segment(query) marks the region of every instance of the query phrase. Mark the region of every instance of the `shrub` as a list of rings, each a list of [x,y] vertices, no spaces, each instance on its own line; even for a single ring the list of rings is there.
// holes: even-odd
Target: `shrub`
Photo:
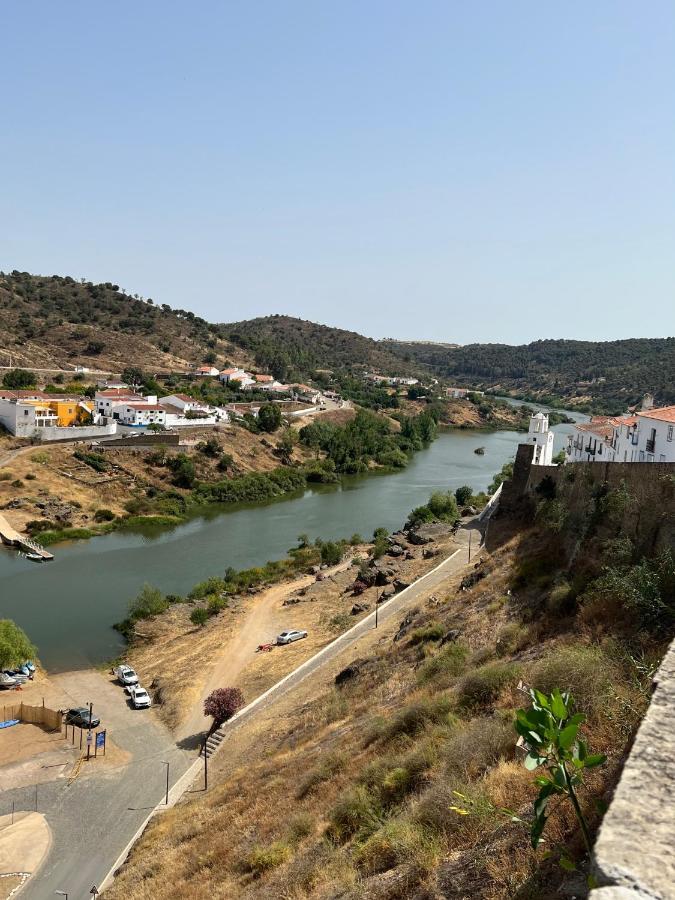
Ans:
[[[458,698],[460,705],[466,708],[471,708],[488,705],[496,699],[503,688],[514,680],[518,673],[519,669],[515,664],[504,662],[496,662],[487,664],[465,675],[458,685]]]
[[[36,657],[37,652],[36,648],[30,641],[25,633],[12,619],[0,619],[0,668],[21,664]]]
[[[467,485],[464,485],[456,489],[455,496],[456,501],[459,507],[462,507],[470,504],[473,497],[473,491],[471,487]]]
[[[402,821],[392,821],[385,825],[365,841],[363,845],[356,850],[354,858],[357,865],[367,876],[383,872],[403,864],[413,867],[417,874],[430,871],[440,856],[440,845],[435,835],[418,823]]]
[[[511,721],[496,716],[474,718],[464,727],[453,731],[444,749],[447,771],[463,779],[474,779],[479,777],[500,759],[512,757],[515,747],[515,740]]]
[[[438,682],[439,686],[448,684],[463,672],[465,668],[468,651],[464,645],[459,643],[451,643],[442,648],[439,653],[426,659],[419,669],[417,676],[420,683],[432,681]]]
[[[364,786],[357,786],[343,796],[330,811],[328,816],[330,824],[327,830],[329,837],[339,842],[343,842],[353,836],[358,834],[360,840],[366,838],[380,827],[382,820],[382,812]]]
[[[351,546],[356,546],[361,544],[364,542],[362,536],[358,533],[354,533],[350,538],[349,542]]]
[[[211,436],[207,440],[200,442],[196,445],[196,450],[206,456],[214,459],[219,457],[221,453],[221,444],[215,436]]]
[[[206,608],[202,607],[197,607],[190,612],[190,619],[191,623],[197,626],[204,626],[209,618],[209,614]]]
[[[150,618],[163,612],[168,608],[168,603],[165,597],[159,589],[155,588],[148,584],[144,584],[137,597],[129,603],[129,617],[136,620]]]
[[[282,420],[282,415],[279,406],[275,404],[265,404],[259,410],[257,422],[261,430],[270,433],[274,432],[280,427]]]
[[[94,520],[97,522],[106,522],[111,521],[115,519],[115,514],[110,509],[104,508],[98,508],[94,513]]]
[[[503,656],[517,652],[527,646],[530,636],[529,628],[517,622],[508,622],[500,630],[498,635],[496,648],[498,656]]]
[[[3,387],[14,390],[34,387],[36,383],[36,377],[34,373],[20,368],[15,368],[6,372],[3,377]]]
[[[33,481],[31,480],[36,480],[37,476],[34,473],[30,472],[24,476],[26,480]]]
[[[292,852],[291,848],[286,844],[280,841],[277,841],[268,846],[256,845],[249,852],[245,860],[244,866],[247,871],[258,877],[264,873],[278,867],[290,859]]]
[[[297,813],[291,820],[289,824],[289,839],[292,844],[297,844],[314,832],[315,828],[315,819],[308,813]]]
[[[338,565],[342,560],[344,553],[344,544],[341,542],[326,541],[320,543],[321,560],[322,564],[330,566]]]
[[[89,466],[98,472],[106,472],[109,466],[103,454],[99,453],[77,450],[72,454],[75,458]]]
[[[414,735],[420,732],[430,724],[447,723],[451,721],[451,712],[452,704],[449,696],[442,695],[432,698],[425,698],[409,705],[395,714],[385,727],[382,736],[386,741],[400,735]]]
[[[190,488],[194,485],[196,478],[196,473],[194,464],[190,458],[184,453],[180,453],[167,459],[167,464],[173,474],[173,484],[179,487]]]
[[[309,772],[302,780],[299,785],[296,794],[297,799],[302,799],[310,793],[317,787],[324,782],[331,780],[334,776],[346,768],[348,760],[345,754],[334,752],[327,755],[322,759],[317,767]]]
[[[427,504],[413,509],[408,518],[408,524],[413,526],[434,521],[454,521],[458,516],[458,511],[457,502],[454,495],[449,492],[434,492],[431,496]]]
[[[229,602],[223,597],[214,595],[208,598],[206,608],[208,616],[214,616],[227,607]]]
[[[194,586],[187,596],[191,600],[200,600],[210,595],[222,593],[226,590],[226,583],[224,579],[216,576],[212,576]]]
[[[0,472],[0,481],[9,481],[12,477],[11,473],[9,471],[5,470]]]
[[[531,686],[544,693],[550,693],[556,688],[569,692],[575,697],[580,711],[591,714],[600,710],[610,688],[613,679],[618,677],[615,663],[597,646],[576,645],[560,647],[552,650],[543,658],[533,663],[528,673],[528,681]]]
[[[409,644],[413,646],[429,642],[440,641],[443,637],[445,633],[445,629],[443,625],[439,623],[431,623],[429,625],[413,630],[409,638]]]
[[[24,482],[20,479],[16,479],[11,482],[11,486],[16,488],[20,488],[24,486]]]

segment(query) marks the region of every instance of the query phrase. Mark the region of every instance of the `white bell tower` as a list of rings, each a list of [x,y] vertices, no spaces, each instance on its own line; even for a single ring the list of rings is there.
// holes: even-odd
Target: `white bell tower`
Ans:
[[[530,418],[528,434],[528,443],[534,445],[533,465],[552,465],[554,436],[553,432],[549,431],[549,424],[548,415],[538,412]]]

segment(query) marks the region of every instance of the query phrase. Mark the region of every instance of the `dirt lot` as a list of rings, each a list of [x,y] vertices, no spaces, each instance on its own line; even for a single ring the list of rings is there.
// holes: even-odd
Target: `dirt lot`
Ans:
[[[232,598],[230,607],[208,621],[205,627],[194,627],[189,620],[192,604],[180,604],[156,619],[140,623],[139,628],[145,638],[129,648],[128,659],[161,704],[157,709],[165,723],[186,738],[204,729],[205,724],[200,702],[214,687],[239,686],[247,700],[253,699],[373,609],[379,592],[393,587],[371,587],[356,598],[350,589],[358,574],[358,568],[351,565],[352,551],[342,566],[322,574],[322,581],[307,576],[269,588],[252,596]],[[424,559],[421,547],[410,547],[411,559],[385,557],[381,562],[391,573],[387,579],[412,582],[431,569],[452,548],[454,539],[447,535],[432,545],[440,553],[439,557]],[[285,628],[301,628],[309,632],[308,638],[285,647],[276,647],[269,653],[256,653],[257,645],[270,641]],[[356,602],[365,608],[352,615]],[[365,556],[365,548],[358,548],[358,553]],[[292,599],[299,602],[283,604]]]

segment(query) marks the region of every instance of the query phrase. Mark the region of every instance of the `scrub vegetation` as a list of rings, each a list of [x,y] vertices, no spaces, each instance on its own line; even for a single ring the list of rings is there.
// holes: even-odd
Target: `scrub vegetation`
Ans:
[[[154,821],[111,891],[111,898],[168,898],[173,890],[194,898],[217,888],[221,896],[319,898],[466,896],[492,898],[553,898],[573,889],[571,879],[588,873],[587,841],[592,842],[636,729],[649,701],[652,675],[675,629],[675,568],[667,539],[669,522],[661,516],[653,527],[631,515],[635,500],[623,486],[589,491],[573,504],[565,490],[540,500],[534,526],[497,518],[490,527],[490,547],[470,579],[451,578],[435,590],[435,602],[408,617],[395,642],[382,638],[357,662],[351,676],[332,689],[317,688],[296,710],[288,709],[260,750],[227,762],[225,776],[204,798],[186,803]],[[551,752],[542,731],[540,770],[530,772],[517,745],[516,711],[530,704],[533,696],[541,709],[564,706],[565,734]],[[533,815],[533,801],[559,767],[572,765],[566,751],[585,757],[584,783],[574,785],[580,816],[564,790],[547,789],[544,820]],[[672,509],[672,485],[663,482],[660,509]]]

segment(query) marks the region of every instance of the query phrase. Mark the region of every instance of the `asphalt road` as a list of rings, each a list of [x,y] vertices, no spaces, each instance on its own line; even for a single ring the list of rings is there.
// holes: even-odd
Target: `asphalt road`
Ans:
[[[163,799],[166,787],[166,760],[170,765],[170,782],[175,799],[201,771],[201,761],[195,758],[195,752],[176,745],[174,736],[151,714],[131,709],[126,702],[123,690],[95,671],[67,674],[68,691],[78,705],[96,696],[95,712],[114,736],[116,744],[131,755],[131,762],[119,768],[110,768],[101,774],[81,776],[70,787],[63,778],[40,785],[37,790],[37,810],[45,814],[53,835],[53,843],[45,864],[28,882],[21,895],[25,900],[51,900],[57,890],[67,892],[71,900],[89,898],[92,885],[100,886],[131,840]],[[224,727],[225,738],[288,693],[323,666],[335,659],[376,625],[373,612],[320,651],[250,704]],[[459,549],[412,585],[378,608],[378,622],[383,624],[402,613],[431,592],[453,572],[459,570],[467,564],[469,531],[458,533]],[[14,800],[17,809],[34,810],[36,799],[35,786],[3,792],[0,796],[0,813],[10,812]],[[480,538],[478,530],[472,530],[472,544],[477,551]]]

